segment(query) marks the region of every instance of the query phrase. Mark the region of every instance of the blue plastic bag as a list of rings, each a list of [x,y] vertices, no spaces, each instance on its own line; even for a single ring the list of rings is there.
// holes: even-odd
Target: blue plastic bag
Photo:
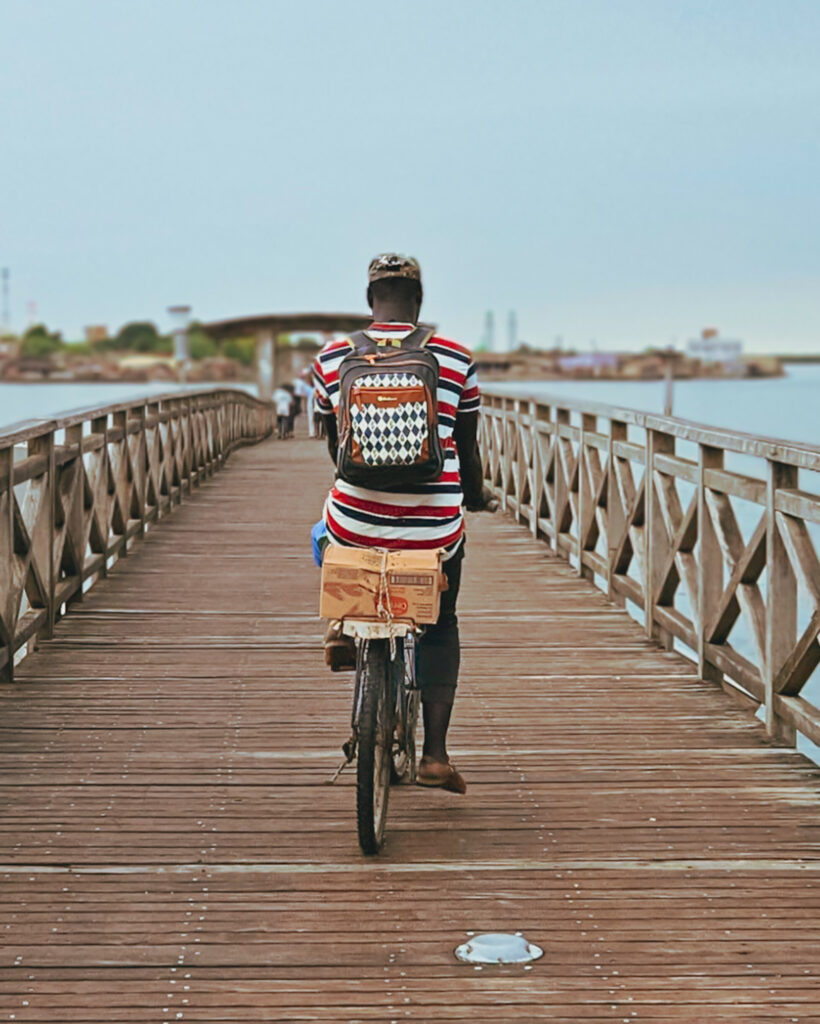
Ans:
[[[326,527],[324,521],[320,520],[311,528],[311,536],[313,560],[317,567],[321,567],[323,558],[323,553],[325,548],[329,542]]]

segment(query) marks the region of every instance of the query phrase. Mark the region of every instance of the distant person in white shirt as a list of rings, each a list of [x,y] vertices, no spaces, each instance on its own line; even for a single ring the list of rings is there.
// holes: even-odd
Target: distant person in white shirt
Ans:
[[[308,370],[294,382],[294,388],[295,394],[302,398],[307,415],[309,436],[313,438],[316,432],[314,417],[314,389],[311,384],[312,371]]]
[[[278,435],[279,439],[285,439],[288,435],[288,428],[292,405],[294,401],[293,395],[287,390],[280,386],[273,393],[272,399],[276,409]]]

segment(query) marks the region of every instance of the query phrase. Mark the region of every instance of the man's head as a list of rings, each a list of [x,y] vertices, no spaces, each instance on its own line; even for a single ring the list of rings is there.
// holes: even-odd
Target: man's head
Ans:
[[[372,309],[405,310],[404,317],[413,322],[417,320],[421,305],[422,295],[421,273],[419,264],[414,258],[392,253],[384,253],[374,258],[370,263],[368,270],[367,302]],[[414,309],[416,314],[410,317],[409,312]]]

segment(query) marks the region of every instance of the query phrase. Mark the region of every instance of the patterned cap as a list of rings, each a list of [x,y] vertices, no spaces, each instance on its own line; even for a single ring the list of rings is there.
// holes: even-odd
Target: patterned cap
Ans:
[[[389,278],[404,278],[421,282],[421,272],[419,263],[416,259],[393,253],[383,253],[371,260],[368,269],[368,282]]]

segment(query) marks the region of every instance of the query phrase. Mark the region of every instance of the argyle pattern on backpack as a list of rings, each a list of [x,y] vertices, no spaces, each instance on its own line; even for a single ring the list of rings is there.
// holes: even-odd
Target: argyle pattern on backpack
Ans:
[[[406,388],[423,386],[423,382],[413,374],[398,372],[374,373],[359,377],[356,382],[356,387],[389,388]]]
[[[407,399],[381,408],[376,402],[351,405],[350,418],[352,436],[360,448],[362,460],[369,466],[376,467],[413,465],[419,460],[428,437],[428,413],[426,402]],[[395,372],[363,376],[357,380],[357,387],[377,389],[407,389],[417,393],[424,383],[413,374]]]

